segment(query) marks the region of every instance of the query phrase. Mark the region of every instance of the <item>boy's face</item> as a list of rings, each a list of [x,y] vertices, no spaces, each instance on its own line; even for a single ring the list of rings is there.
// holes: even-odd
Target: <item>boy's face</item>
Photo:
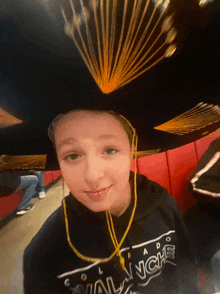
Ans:
[[[119,122],[112,115],[105,113],[96,113],[81,111],[68,114],[62,118],[57,124],[55,128],[55,141],[58,159],[64,180],[69,189],[76,199],[92,211],[96,212],[110,210],[112,214],[120,215],[128,205],[130,201],[130,187],[129,183],[130,165],[130,146],[127,134]]]

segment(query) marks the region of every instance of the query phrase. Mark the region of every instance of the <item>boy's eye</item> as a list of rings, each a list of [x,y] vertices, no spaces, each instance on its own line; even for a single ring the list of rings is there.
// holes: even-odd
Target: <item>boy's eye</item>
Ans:
[[[78,157],[78,154],[70,154],[66,156],[65,159],[71,160],[75,160],[78,159],[79,155]]]
[[[105,150],[106,154],[110,155],[115,153],[119,150],[117,150],[113,148],[109,148]]]

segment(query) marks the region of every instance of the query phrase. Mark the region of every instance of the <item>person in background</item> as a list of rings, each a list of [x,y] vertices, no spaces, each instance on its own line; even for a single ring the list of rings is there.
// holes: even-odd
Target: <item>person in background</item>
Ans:
[[[189,183],[189,187],[191,194],[198,200],[198,210],[193,213],[188,213],[186,220],[190,229],[189,231],[192,235],[192,239],[195,243],[198,259],[205,273],[207,280],[206,286],[207,288],[207,293],[220,293],[220,138],[216,138],[210,145],[199,161]]]
[[[39,199],[45,198],[45,187],[43,181],[43,173],[40,171],[31,171],[27,172],[14,172],[10,173],[8,172],[4,173],[0,173],[0,195],[9,195],[20,190],[24,191],[20,202],[17,208],[16,215],[24,215],[35,207],[31,202],[32,199],[35,194],[38,193]]]

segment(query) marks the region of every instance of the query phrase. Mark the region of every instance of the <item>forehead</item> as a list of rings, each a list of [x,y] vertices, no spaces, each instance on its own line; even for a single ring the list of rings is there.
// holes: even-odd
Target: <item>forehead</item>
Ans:
[[[89,112],[83,111],[73,112],[66,115],[61,118],[57,123],[54,128],[55,134],[55,140],[58,140],[66,136],[83,137],[83,135],[117,134],[127,138],[127,134],[124,128],[121,124],[115,117],[108,113]]]

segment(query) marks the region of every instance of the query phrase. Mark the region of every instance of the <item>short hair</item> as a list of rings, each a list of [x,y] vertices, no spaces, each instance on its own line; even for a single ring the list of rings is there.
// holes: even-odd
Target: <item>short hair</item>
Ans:
[[[132,147],[133,139],[134,133],[135,135],[135,130],[129,121],[123,116],[114,112],[114,111],[107,110],[103,110],[85,109],[78,109],[74,110],[71,110],[64,113],[62,113],[55,117],[48,127],[48,134],[51,141],[55,149],[55,129],[56,125],[62,117],[63,117],[71,113],[76,113],[82,111],[95,113],[99,114],[103,114],[105,113],[109,114],[119,121],[119,122],[127,134],[129,141],[131,147]]]

